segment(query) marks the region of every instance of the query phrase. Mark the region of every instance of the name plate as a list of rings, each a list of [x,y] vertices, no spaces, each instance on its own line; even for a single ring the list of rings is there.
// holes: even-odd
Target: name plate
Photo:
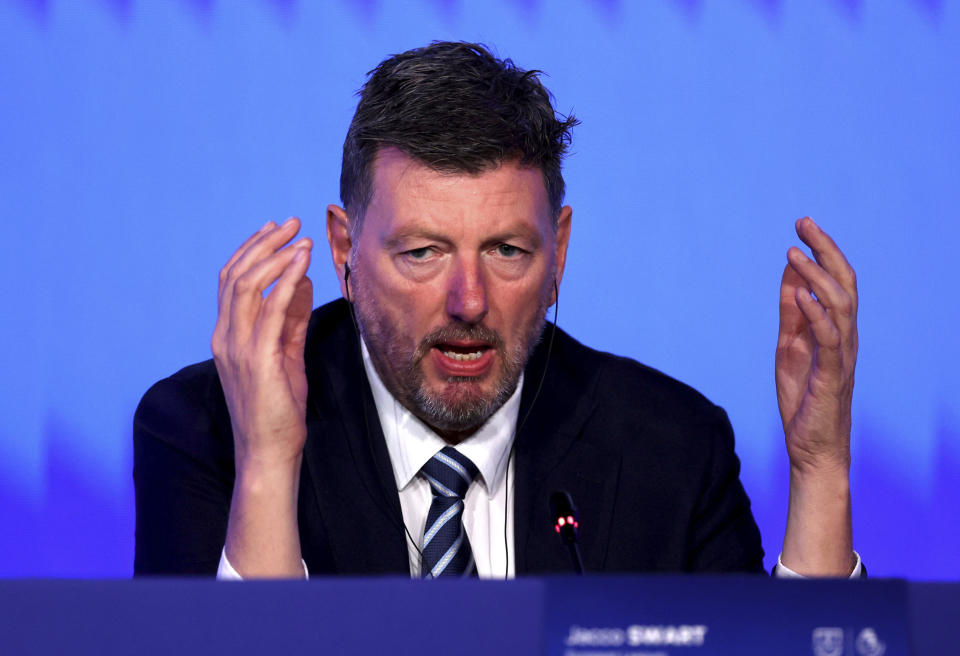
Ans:
[[[545,641],[547,654],[569,656],[705,656],[709,655],[752,656],[895,656],[909,654],[909,641],[906,582],[895,580],[830,581],[774,580],[763,577],[685,577],[601,577],[545,579]]]

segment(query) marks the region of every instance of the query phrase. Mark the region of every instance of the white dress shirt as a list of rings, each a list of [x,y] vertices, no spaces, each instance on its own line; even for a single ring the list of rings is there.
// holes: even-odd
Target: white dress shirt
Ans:
[[[508,457],[512,475],[511,449],[517,424],[523,379],[522,374],[514,393],[477,432],[454,447],[477,466],[479,474],[468,489],[464,501],[463,524],[471,545],[479,577],[510,579],[516,575],[513,538],[514,484],[512,478],[508,481]],[[366,345],[362,343],[363,363],[371,388],[392,465],[404,523],[408,533],[407,540],[411,577],[418,578],[420,574],[420,553],[427,516],[432,500],[430,484],[418,474],[422,466],[447,444],[444,440],[394,398],[384,385],[371,361]],[[224,548],[216,578],[223,580],[239,580],[243,579],[228,562]],[[783,565],[779,556],[775,576],[787,578],[804,578]],[[861,570],[860,556],[855,552],[856,562],[851,578],[859,578]],[[305,576],[309,578],[307,567],[303,562]]]

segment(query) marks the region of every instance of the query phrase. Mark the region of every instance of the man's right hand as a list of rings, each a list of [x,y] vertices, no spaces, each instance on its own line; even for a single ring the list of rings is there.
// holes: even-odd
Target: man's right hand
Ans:
[[[307,326],[312,308],[312,284],[306,273],[310,260],[311,240],[305,237],[285,248],[300,229],[299,219],[293,218],[278,226],[270,222],[253,235],[235,252],[220,272],[217,323],[210,343],[231,419],[235,449],[236,475],[227,534],[226,553],[233,568],[244,577],[303,576],[297,521],[297,494],[306,428],[307,383],[304,366],[304,350]],[[275,286],[265,298],[263,293],[271,286]]]

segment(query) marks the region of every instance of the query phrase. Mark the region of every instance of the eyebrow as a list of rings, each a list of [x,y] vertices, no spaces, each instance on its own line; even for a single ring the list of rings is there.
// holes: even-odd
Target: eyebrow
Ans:
[[[423,228],[412,227],[389,236],[382,241],[382,245],[388,250],[403,245],[408,239],[421,239],[451,245],[452,241],[446,235]],[[529,240],[531,247],[537,248],[543,244],[538,232],[522,230],[510,230],[492,235],[483,242],[484,246],[504,242],[508,242],[517,238]]]
[[[400,231],[387,237],[382,241],[382,245],[388,249],[392,249],[411,239],[421,239],[448,244],[452,243],[449,239],[443,235],[426,229],[414,227]]]
[[[537,231],[505,231],[501,233],[493,235],[485,241],[485,244],[493,244],[511,241],[515,239],[519,239],[528,240],[530,248],[537,248],[541,246],[543,241]]]

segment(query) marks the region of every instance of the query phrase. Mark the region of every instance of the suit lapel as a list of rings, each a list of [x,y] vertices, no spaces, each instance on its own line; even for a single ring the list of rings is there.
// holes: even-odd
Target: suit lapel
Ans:
[[[310,391],[307,422],[308,436],[304,452],[305,461],[337,572],[342,573],[388,573],[409,574],[409,564],[401,510],[392,468],[376,409],[360,358],[359,348],[346,303],[340,302],[323,307],[322,314],[313,317],[305,355]]]
[[[585,569],[590,573],[604,570],[621,461],[620,455],[590,442],[583,434],[584,425],[596,408],[596,398],[592,390],[598,373],[586,366],[577,352],[583,348],[558,329],[541,393],[533,404],[533,397],[544,371],[547,344],[541,343],[527,367],[519,417],[521,422],[516,440],[515,509],[515,548],[518,574],[554,572],[572,573],[571,559],[552,527],[549,502],[550,495],[558,489],[569,492],[579,512],[580,526],[579,541]]]

